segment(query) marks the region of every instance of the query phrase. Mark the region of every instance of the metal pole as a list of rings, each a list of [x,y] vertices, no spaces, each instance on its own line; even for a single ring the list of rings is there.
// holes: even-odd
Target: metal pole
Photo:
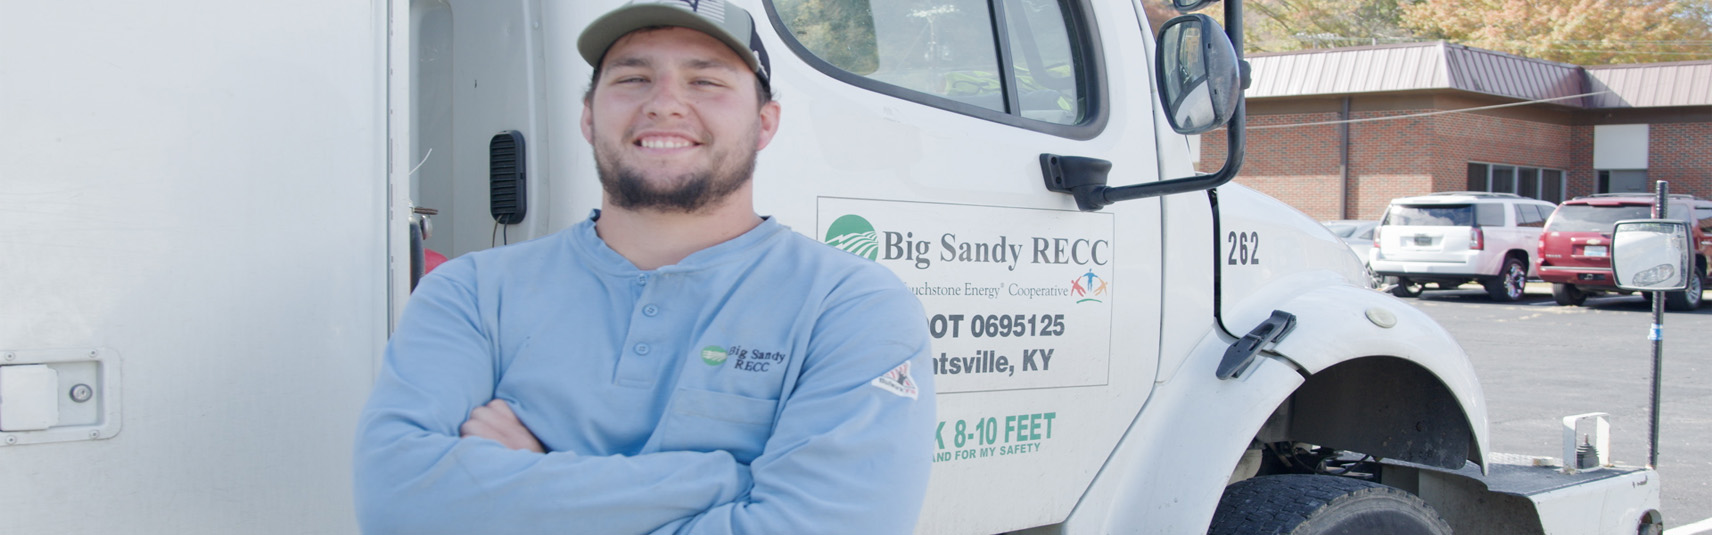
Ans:
[[[1652,341],[1653,361],[1651,399],[1649,468],[1658,468],[1660,398],[1662,381],[1663,325],[1665,298],[1665,291],[1654,291],[1652,303],[1653,319],[1648,338]],[[1654,209],[1654,219],[1668,219],[1668,181],[1657,181],[1657,198]]]
[[[1345,96],[1342,100],[1339,118],[1340,181],[1338,195],[1338,207],[1339,219],[1353,219],[1349,205],[1349,201],[1351,185],[1350,158],[1350,125],[1348,121],[1351,117],[1351,97]]]

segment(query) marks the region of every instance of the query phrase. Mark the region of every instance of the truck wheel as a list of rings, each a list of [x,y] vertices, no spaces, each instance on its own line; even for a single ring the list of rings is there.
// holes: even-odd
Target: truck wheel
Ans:
[[[1666,293],[1666,308],[1673,311],[1691,311],[1699,308],[1702,301],[1703,291],[1702,278],[1700,273],[1696,272],[1689,277],[1687,288],[1683,291]]]
[[[1398,535],[1451,535],[1452,529],[1433,509],[1417,497],[1402,490],[1366,481],[1334,476],[1291,474],[1252,478],[1227,486],[1215,513],[1208,535],[1271,534],[1320,535],[1380,533]]]
[[[1563,306],[1580,306],[1584,304],[1588,295],[1578,287],[1572,284],[1560,283],[1553,283],[1552,288],[1553,297],[1557,304]]]
[[[1424,285],[1403,277],[1397,277],[1395,285],[1390,289],[1393,296],[1400,297],[1418,297],[1424,289]]]
[[[1527,273],[1526,268],[1520,260],[1514,257],[1510,257],[1506,260],[1497,277],[1484,280],[1483,285],[1493,300],[1501,302],[1511,302],[1519,300],[1523,295],[1525,288]]]

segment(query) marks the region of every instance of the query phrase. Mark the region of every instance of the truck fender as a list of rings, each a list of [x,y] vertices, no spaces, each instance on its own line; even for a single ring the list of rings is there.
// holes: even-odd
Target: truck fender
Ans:
[[[1449,333],[1424,312],[1389,295],[1349,285],[1321,285],[1296,294],[1275,308],[1296,315],[1295,328],[1270,351],[1300,369],[1309,378],[1293,406],[1291,431],[1295,440],[1452,469],[1461,468],[1466,459],[1484,466],[1489,444],[1487,413],[1483,392],[1465,352]]]
[[[1346,416],[1376,418],[1371,415],[1325,415],[1326,405],[1393,408],[1419,406],[1450,410],[1439,419],[1462,421],[1408,422],[1407,428],[1426,435],[1463,434],[1465,449],[1437,452],[1440,462],[1453,456],[1458,467],[1468,458],[1485,467],[1487,441],[1485,400],[1464,352],[1452,337],[1422,312],[1390,296],[1350,285],[1320,285],[1279,303],[1278,308],[1298,315],[1294,330],[1238,377],[1220,381],[1213,372],[1234,339],[1217,330],[1205,334],[1176,376],[1156,387],[1143,409],[1065,525],[1065,533],[1114,532],[1179,533],[1205,531],[1233,468],[1279,406],[1299,395],[1289,428],[1290,438],[1376,455],[1397,438],[1385,431],[1398,425],[1350,425]],[[1409,448],[1422,446],[1420,441],[1403,440],[1397,458],[1432,456]],[[1338,403],[1341,396],[1367,396],[1366,403]],[[1406,420],[1420,415],[1405,412],[1388,414],[1391,420]],[[1422,397],[1434,398],[1421,404],[1409,400]]]
[[[1215,367],[1233,339],[1213,329],[1204,336],[1173,380],[1156,385],[1151,396],[1064,525],[1064,533],[1190,533],[1206,531],[1229,476],[1258,430],[1305,379],[1292,365],[1276,359],[1262,359],[1239,377],[1222,381],[1215,377]]]

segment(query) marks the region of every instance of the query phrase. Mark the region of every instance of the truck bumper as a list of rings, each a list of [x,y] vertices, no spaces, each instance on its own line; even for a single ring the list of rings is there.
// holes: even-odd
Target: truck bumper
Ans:
[[[1378,258],[1371,260],[1370,265],[1373,272],[1387,276],[1408,277],[1412,276],[1431,277],[1458,277],[1477,278],[1494,276],[1498,267],[1481,265],[1479,258],[1472,256],[1460,261],[1401,261]]]
[[[1659,473],[1649,468],[1611,467],[1571,474],[1562,473],[1557,467],[1531,465],[1533,458],[1495,453],[1485,475],[1473,464],[1454,471],[1397,461],[1385,461],[1380,483],[1413,490],[1443,516],[1456,533],[1580,534],[1636,533],[1639,525],[1661,522]]]
[[[1606,268],[1569,268],[1563,267],[1541,266],[1538,270],[1539,278],[1547,282],[1556,283],[1572,284],[1583,287],[1614,287],[1610,269]]]

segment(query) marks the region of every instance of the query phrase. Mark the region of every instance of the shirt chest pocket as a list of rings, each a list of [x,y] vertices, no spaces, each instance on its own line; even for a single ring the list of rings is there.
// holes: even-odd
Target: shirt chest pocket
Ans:
[[[657,432],[657,451],[688,451],[707,452],[721,450],[729,452],[740,462],[748,464],[760,455],[773,430],[778,401],[752,398],[727,393],[678,387]]]

